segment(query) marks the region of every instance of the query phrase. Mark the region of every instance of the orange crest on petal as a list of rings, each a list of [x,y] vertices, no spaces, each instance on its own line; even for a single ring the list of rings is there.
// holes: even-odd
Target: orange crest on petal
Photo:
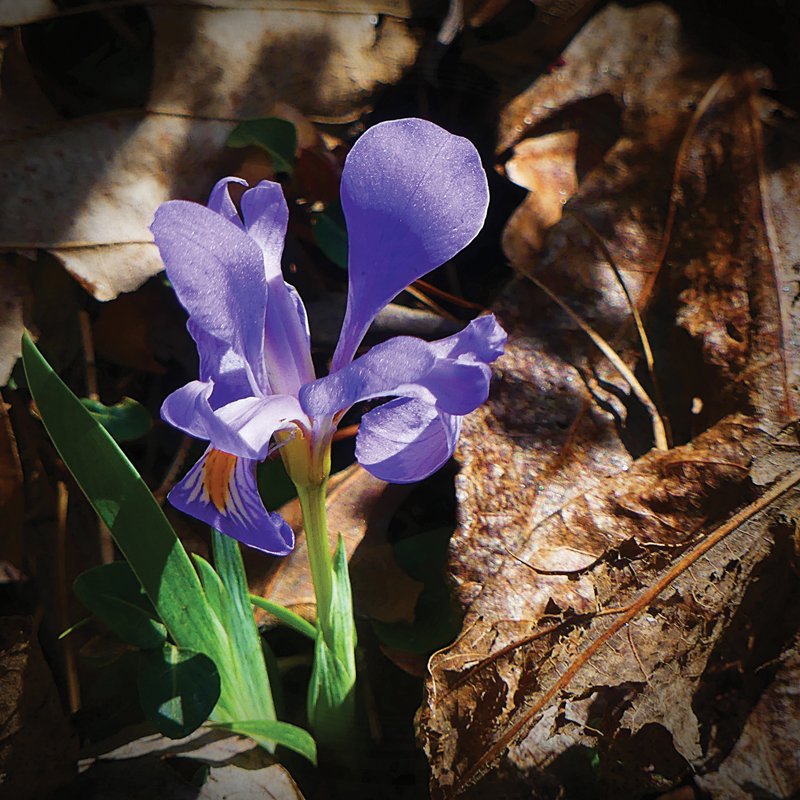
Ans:
[[[230,497],[230,489],[231,479],[237,463],[237,457],[217,449],[211,449],[204,462],[202,479],[204,491],[208,499],[217,509],[221,514],[226,511]]]

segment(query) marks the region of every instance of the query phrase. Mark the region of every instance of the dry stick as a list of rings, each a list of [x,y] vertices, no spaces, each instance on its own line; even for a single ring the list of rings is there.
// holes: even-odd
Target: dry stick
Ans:
[[[700,121],[730,77],[729,73],[723,73],[709,88],[697,106],[682,139],[676,157],[665,225],[660,246],[654,262],[653,276],[657,275],[664,260],[668,248],[677,211],[678,203],[678,184],[691,141],[696,131]],[[650,294],[655,277],[649,280],[644,292],[645,298]]]
[[[57,524],[56,577],[59,612],[59,625],[62,630],[66,630],[70,626],[69,617],[69,595],[66,565],[67,516],[68,512],[69,494],[64,482],[57,481]],[[80,688],[77,671],[73,638],[67,637],[61,641],[65,662],[68,700],[71,713],[77,712],[81,707]]]
[[[654,367],[654,358],[647,334],[641,316],[622,275],[605,241],[598,231],[580,214],[573,209],[566,209],[568,213],[595,239],[612,270],[624,294],[633,317],[645,359],[646,364],[653,387],[655,398],[655,403],[663,420],[668,442],[672,446],[672,437],[668,419],[661,411],[664,407],[659,383],[657,379]]]
[[[778,284],[778,276],[776,270],[780,257],[777,230],[767,180],[767,174],[764,156],[763,131],[760,117],[755,106],[755,97],[757,90],[750,79],[750,93],[749,100],[753,129],[754,147],[759,183],[759,197],[765,228],[768,247],[773,266],[774,290],[777,299],[780,341],[778,345],[778,352],[783,370],[784,394],[784,411],[789,418],[796,416],[792,393],[789,389],[788,369],[785,356],[786,350],[786,321],[783,315],[783,307],[779,299],[781,294]]]
[[[452,303],[459,306],[483,312],[487,311],[485,306],[472,302],[444,290],[422,279],[419,279],[414,282],[414,285],[420,287],[430,294],[435,295]]]
[[[95,353],[90,319],[87,311],[78,311],[78,317],[85,363],[87,397],[98,402],[99,399]],[[105,523],[98,518],[98,526],[101,561],[105,564],[112,563],[115,559],[113,541],[109,530]]]
[[[445,318],[453,321],[457,321],[456,317],[429,298],[419,289],[412,284],[405,288],[406,293],[407,292],[435,313]]]
[[[549,288],[535,277],[528,275],[527,277],[552,300],[559,305],[586,334],[608,359],[626,381],[635,395],[645,407],[651,418],[655,447],[665,451],[669,449],[668,439],[663,421],[654,403],[630,369],[621,358],[606,341],[587,323],[581,318]]]
[[[178,475],[185,461],[193,441],[189,436],[184,435],[179,446],[166,475],[161,484],[153,494],[158,503],[163,506],[166,499],[167,495],[175,483]]]
[[[87,398],[88,397],[93,400],[99,400],[96,363],[92,332],[91,331],[91,322],[87,311],[79,311],[78,314],[80,331],[84,355]]]
[[[644,592],[614,620],[613,624],[593,641],[542,696],[536,703],[526,710],[521,717],[461,778],[461,786],[465,787],[479,778],[513,741],[527,724],[563,687],[567,685],[596,652],[613,636],[644,609],[650,606],[667,587],[685,571],[729,535],[800,483],[800,469],[793,471],[767,491],[762,496],[739,511],[718,527],[704,540],[672,566],[651,588]]]

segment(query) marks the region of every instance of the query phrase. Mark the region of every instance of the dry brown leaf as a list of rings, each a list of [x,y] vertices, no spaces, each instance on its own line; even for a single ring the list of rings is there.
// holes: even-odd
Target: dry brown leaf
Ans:
[[[163,267],[148,228],[157,205],[173,197],[203,198],[212,183],[234,159],[223,147],[234,123],[138,113],[118,113],[73,121],[49,132],[0,143],[0,180],[16,189],[0,196],[0,247],[7,249],[45,249],[54,253],[66,267],[97,299],[110,300],[122,291],[132,291]]]
[[[414,62],[421,42],[403,18],[410,14],[406,2],[353,3],[329,6],[301,3],[185,8],[170,8],[168,3],[150,8],[155,35],[153,79],[147,112],[117,112],[63,123],[38,90],[17,39],[6,37],[0,108],[0,175],[4,185],[15,187],[0,198],[0,250],[49,250],[97,299],[108,300],[134,289],[163,268],[148,228],[157,206],[173,197],[202,200],[220,176],[234,171],[243,154],[225,149],[225,141],[238,120],[268,115],[279,101],[290,101],[308,115],[354,118],[364,111],[377,88],[396,81]],[[55,9],[47,2],[21,11],[15,3],[0,5],[0,20],[10,25],[50,16]]]
[[[0,386],[5,386],[10,376],[15,363],[21,352],[21,334],[23,327],[23,307],[29,291],[24,272],[20,265],[12,259],[0,258]]]
[[[800,643],[796,639],[793,646],[782,654],[777,664],[766,665],[771,680],[753,708],[735,746],[724,758],[717,771],[698,777],[698,785],[713,797],[729,800],[746,800],[754,796],[783,798],[791,796],[797,787],[797,776],[800,772],[800,726],[796,723],[800,716],[800,700],[797,689],[800,682]]]
[[[287,12],[316,12],[327,13],[388,15],[403,18],[411,17],[413,4],[412,0],[214,0],[213,7],[219,10],[263,10]],[[11,26],[22,25],[59,16],[65,13],[65,8],[52,0],[0,0],[0,26]],[[157,5],[161,7],[177,6],[186,7],[196,6],[209,7],[208,0],[160,0]],[[68,13],[80,13],[85,6],[87,10],[97,10],[96,0],[84,0],[84,3],[70,3]]]
[[[34,624],[30,617],[0,617],[0,718],[4,722],[0,731],[0,771],[4,796],[23,798],[43,797],[67,783],[74,774],[78,756],[78,744],[65,715],[51,674],[40,649]]]
[[[505,165],[506,176],[514,183],[529,190],[529,195],[510,218],[504,231],[502,242],[504,252],[513,266],[529,263],[533,256],[541,250],[545,232],[561,219],[564,204],[570,199],[577,189],[578,182],[575,166],[578,135],[575,131],[563,131],[523,140],[514,149],[512,158]]]
[[[8,562],[18,570],[22,569],[24,508],[23,473],[14,433],[3,396],[0,393],[0,520],[2,520],[2,536],[0,536],[0,562]]]
[[[495,308],[511,335],[488,406],[465,420],[459,479],[460,527],[452,541],[451,570],[467,613],[461,638],[433,659],[418,731],[431,763],[433,796],[561,796],[582,797],[574,766],[583,762],[598,792],[631,798],[673,788],[697,773],[712,776],[740,737],[749,714],[796,636],[800,454],[795,433],[798,365],[797,318],[793,298],[800,216],[791,201],[800,178],[793,140],[778,129],[763,130],[757,97],[761,74],[726,75],[722,64],[686,45],[675,13],[659,3],[625,9],[611,4],[591,20],[567,50],[563,69],[541,78],[505,113],[500,148],[511,146],[523,130],[558,130],[558,119],[610,95],[619,109],[620,138],[585,174],[564,218],[551,229],[541,254],[516,265],[549,287],[608,341],[649,386],[680,447],[647,453],[653,430],[625,382],[567,316],[524,281],[516,281]],[[648,381],[630,303],[639,309],[653,344],[657,384]],[[783,798],[800,789],[800,770],[786,769]],[[599,754],[599,768],[589,770],[586,747]],[[580,140],[593,135],[589,124],[575,127]]]
[[[386,531],[391,516],[410,490],[409,486],[391,485],[376,478],[356,464],[332,477],[327,500],[329,540],[331,551],[337,546],[339,534],[343,537],[350,565],[350,575],[356,613],[385,622],[413,621],[416,603],[423,585],[409,577],[396,562],[386,538]],[[313,585],[309,571],[306,544],[302,529],[302,518],[298,501],[294,500],[279,509],[297,535],[297,544],[291,554],[279,559],[253,559],[246,562],[251,590],[292,610],[311,621],[315,620],[315,605]]]
[[[330,121],[353,120],[365,111],[377,87],[395,83],[414,62],[421,43],[405,21],[393,16],[379,17],[377,11],[367,10],[357,13],[331,13],[334,9],[289,10],[271,7],[252,9],[181,8],[155,7],[150,11],[155,31],[155,58],[152,90],[148,108],[157,112],[205,117],[244,119],[265,116],[276,101],[290,102],[305,114]]]
[[[72,790],[88,800],[119,800],[133,796],[167,797],[173,800],[200,798],[204,800],[222,800],[233,797],[275,800],[303,800],[303,796],[287,770],[262,749],[246,738],[215,730],[200,728],[188,737],[173,741],[158,734],[141,736],[116,747],[109,741],[96,743],[84,753],[81,765],[82,773]],[[199,790],[181,778],[179,772],[169,766],[171,758],[194,765],[192,771],[206,764],[209,768],[208,776]]]

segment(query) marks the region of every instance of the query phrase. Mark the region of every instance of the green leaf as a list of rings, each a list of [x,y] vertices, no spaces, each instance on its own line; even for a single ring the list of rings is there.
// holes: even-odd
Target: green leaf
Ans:
[[[256,146],[264,150],[272,159],[276,172],[282,172],[291,175],[293,171],[294,160],[298,142],[297,131],[293,123],[283,119],[273,117],[246,121],[238,125],[230,134],[226,143],[228,147],[239,148],[249,146]]]
[[[330,260],[343,269],[348,269],[348,242],[344,216],[340,206],[331,204],[326,210],[313,213],[311,219],[312,227],[315,243]]]
[[[28,385],[47,430],[59,453],[97,513],[105,523],[174,641],[182,647],[203,652],[213,658],[219,655],[219,643],[214,633],[213,618],[197,575],[187,554],[151,493],[134,468],[105,429],[97,422],[49,366],[26,333],[22,342],[23,359]]]
[[[232,682],[236,689],[236,697],[226,711],[238,718],[251,715],[258,719],[275,720],[275,710],[258,630],[249,598],[246,576],[238,542],[214,530],[212,537],[213,552],[216,570],[226,591],[222,598],[220,617],[229,639],[231,651],[230,665]]]
[[[387,623],[373,621],[372,626],[381,642],[391,648],[420,655],[430,654],[452,642],[461,630],[461,619],[452,603],[449,590],[444,580],[444,571],[452,528],[440,528],[406,538],[394,543],[393,548],[397,562],[411,577],[423,583],[424,587],[415,607],[415,618],[413,622]]]
[[[317,753],[315,739],[305,730],[292,724],[273,720],[254,720],[252,721],[235,721],[223,723],[213,723],[211,727],[228,730],[251,738],[260,743],[264,740],[270,740],[303,756],[316,766]]]
[[[125,642],[144,649],[160,647],[166,639],[166,628],[154,618],[155,611],[143,592],[140,584],[127,562],[119,561],[93,568],[78,576],[73,583],[73,588],[78,599],[113,632]]]
[[[129,441],[145,436],[152,426],[152,420],[148,411],[138,401],[125,397],[122,401],[112,406],[107,406],[97,400],[82,397],[81,402],[98,422],[106,429],[117,442]]]
[[[161,649],[143,651],[140,655],[137,683],[143,711],[160,733],[172,739],[181,738],[188,735],[206,721],[216,704],[220,694],[220,675],[214,662],[204,654],[165,643]]]
[[[266,611],[274,617],[282,624],[311,639],[316,641],[317,629],[304,618],[287,608],[265,598],[255,595],[250,595],[250,601],[254,606]]]
[[[341,748],[344,743],[353,736],[355,728],[355,693],[356,671],[355,655],[356,635],[346,553],[341,534],[333,561],[333,586],[330,629],[333,633],[333,641],[328,643],[319,627],[315,644],[314,664],[308,690],[308,717],[320,742],[330,747]]]

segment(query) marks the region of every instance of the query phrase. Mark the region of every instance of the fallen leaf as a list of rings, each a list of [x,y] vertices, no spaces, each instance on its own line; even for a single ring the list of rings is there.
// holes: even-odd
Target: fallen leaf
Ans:
[[[277,101],[289,102],[312,118],[338,122],[356,119],[366,109],[377,87],[397,82],[415,60],[421,42],[405,21],[390,11],[386,14],[366,3],[344,13],[336,13],[336,8],[305,7],[299,2],[294,7],[230,8],[150,8],[155,31],[153,89],[148,106],[151,111],[205,117],[242,119],[263,117]],[[396,2],[393,10],[409,13]]]
[[[506,175],[512,182],[529,190],[529,194],[523,203],[510,218],[503,232],[503,251],[513,265],[528,263],[542,247],[545,232],[561,219],[564,204],[570,199],[577,189],[577,176],[575,168],[578,134],[574,131],[563,131],[524,140],[515,146],[512,157],[505,165]],[[521,246],[523,252],[517,252]]]
[[[233,122],[122,112],[68,122],[51,132],[0,143],[0,176],[5,184],[16,188],[0,197],[0,247],[9,250],[45,249],[56,255],[70,273],[99,300],[110,300],[122,292],[131,291],[164,268],[148,230],[155,209],[163,202],[176,196],[202,200],[216,177],[225,172],[225,164],[233,159],[223,148]]]
[[[784,798],[796,795],[800,781],[800,729],[796,722],[800,717],[800,705],[797,688],[800,677],[800,653],[796,639],[792,646],[781,655],[776,663],[767,665],[769,684],[751,710],[737,742],[730,752],[720,753],[723,759],[717,770],[698,777],[697,784],[712,796],[732,800],[743,800],[755,796]]]
[[[201,728],[189,736],[178,740],[169,739],[157,734],[141,736],[116,747],[110,741],[96,744],[81,762],[82,773],[71,789],[89,800],[112,800],[145,795],[183,799],[223,800],[233,797],[284,800],[303,800],[303,796],[287,770],[262,749],[246,738]],[[203,768],[208,770],[199,790],[182,777],[195,775]]]
[[[53,678],[41,652],[32,618],[13,616],[0,618],[0,718],[4,721],[0,738],[0,772],[3,790],[8,796],[22,798],[43,797],[65,785],[75,774],[78,755],[78,742],[63,711]]]
[[[0,393],[0,517],[3,521],[3,534],[0,538],[0,561],[8,562],[18,570],[22,569],[24,547],[23,542],[24,507],[23,480],[22,468],[16,441],[5,401]]]
[[[584,173],[563,218],[548,231],[540,254],[529,250],[515,266],[551,293],[515,280],[494,309],[511,335],[488,405],[465,420],[459,453],[464,466],[457,480],[461,525],[452,540],[450,567],[466,617],[457,643],[432,658],[418,733],[432,765],[432,796],[587,796],[592,793],[631,797],[669,790],[719,767],[720,757],[739,741],[750,710],[773,678],[763,671],[785,657],[798,630],[795,583],[800,464],[795,429],[798,388],[797,320],[793,292],[800,218],[792,201],[798,181],[793,131],[761,125],[759,89],[768,80],[761,72],[726,75],[724,63],[689,46],[674,12],[659,3],[626,9],[611,3],[591,20],[565,51],[565,66],[538,80],[504,112],[499,149],[555,124],[561,111],[610,95],[621,112],[619,136]],[[673,434],[673,448],[652,451],[656,420],[636,400],[631,379],[646,387]],[[605,359],[587,334],[587,326],[617,353],[630,378]],[[797,790],[800,772],[787,766],[783,798]],[[566,316],[550,297],[557,296],[573,313]],[[643,339],[632,310],[643,318]],[[652,376],[644,353],[653,353]]]
[[[63,122],[37,90],[30,101],[17,85],[35,85],[19,44],[9,45],[0,80],[4,96],[0,108],[0,178],[15,190],[0,197],[0,250],[50,250],[82,285],[100,301],[134,290],[163,267],[148,228],[155,210],[162,202],[175,197],[203,201],[216,179],[235,170],[240,156],[224,147],[236,121],[265,115],[276,103],[289,100],[307,114],[354,119],[365,110],[378,86],[397,81],[414,62],[421,41],[403,18],[411,13],[406,3],[345,4],[332,8],[302,2],[277,8],[272,4],[254,7],[191,8],[150,7],[155,39],[153,77],[147,111],[117,112]],[[22,11],[8,3],[0,7],[0,20],[11,26],[57,14],[55,6],[46,2]]]
[[[0,386],[6,385],[16,362],[21,353],[21,334],[23,327],[23,308],[29,289],[24,272],[20,265],[10,259],[0,258]]]
[[[356,13],[389,15],[404,18],[411,16],[413,4],[411,0],[215,0],[215,8],[226,10],[254,9],[259,10],[277,10],[285,12],[314,12],[352,14]],[[51,0],[27,0],[23,5],[16,0],[0,0],[0,25],[10,27],[48,19],[62,15],[64,8]],[[82,0],[81,2],[70,3],[69,10],[74,13],[85,7],[86,11],[95,10],[95,3],[91,0]],[[180,6],[207,6],[206,0],[181,0]],[[160,5],[168,6],[175,0],[162,0]]]

